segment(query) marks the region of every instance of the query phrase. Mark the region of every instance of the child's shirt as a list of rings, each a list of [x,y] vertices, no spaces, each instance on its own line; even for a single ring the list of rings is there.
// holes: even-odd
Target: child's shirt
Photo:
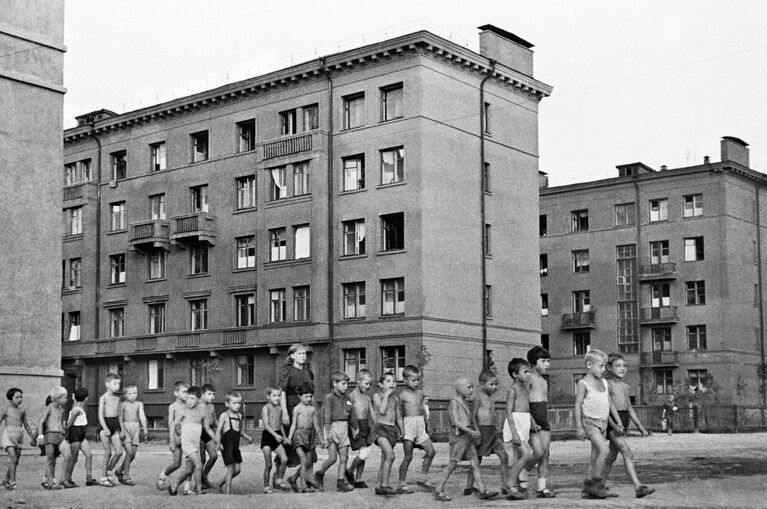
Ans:
[[[348,421],[352,423],[354,428],[356,425],[356,417],[353,411],[353,406],[349,398],[346,394],[338,394],[334,391],[325,396],[324,414],[325,424],[329,425],[331,422],[340,421]]]
[[[455,430],[456,434],[461,432],[458,426],[473,428],[473,421],[471,415],[471,411],[465,400],[462,397],[458,396],[450,400],[448,412],[451,423]]]
[[[581,408],[584,416],[592,419],[603,420],[607,420],[609,415],[610,410],[607,381],[603,379],[599,379],[598,383],[602,384],[604,390],[601,391],[589,384],[586,379],[582,379],[577,382],[585,387],[585,393]]]

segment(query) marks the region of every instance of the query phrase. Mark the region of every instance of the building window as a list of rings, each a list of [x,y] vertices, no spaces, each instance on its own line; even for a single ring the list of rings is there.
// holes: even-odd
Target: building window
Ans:
[[[271,180],[270,191],[270,199],[271,201],[282,199],[287,197],[286,173],[286,169],[283,165],[282,167],[271,168],[269,171]]]
[[[710,381],[707,369],[692,369],[687,371],[687,377],[691,392],[695,392],[700,391],[706,383]]]
[[[365,286],[365,282],[358,282],[354,283],[348,283],[343,285],[344,305],[344,318],[364,318],[366,314],[366,307]]]
[[[255,355],[241,355],[237,357],[237,386],[251,386],[255,384]]]
[[[107,373],[112,373],[117,374],[120,379],[123,380],[123,373],[124,371],[122,362],[109,362],[107,365]]]
[[[485,285],[484,298],[484,309],[486,318],[492,316],[492,285]]]
[[[694,237],[692,238],[684,238],[685,252],[685,261],[699,261],[704,260],[704,237]]]
[[[664,198],[662,199],[651,200],[650,203],[649,221],[652,222],[663,221],[668,220],[668,200]]]
[[[306,195],[310,193],[310,163],[307,161],[294,164],[293,167],[293,195],[296,196]]]
[[[358,255],[365,254],[365,240],[366,232],[364,218],[342,222],[343,228],[344,241],[343,248],[343,255],[347,256],[352,255]]]
[[[356,381],[357,374],[363,369],[367,369],[366,352],[366,348],[360,348],[356,349],[343,349],[344,367],[344,371],[351,380]]]
[[[209,212],[209,206],[208,185],[201,185],[199,186],[190,187],[191,197],[192,212]]]
[[[400,182],[404,179],[405,164],[404,161],[404,148],[400,147],[398,148],[383,150],[380,152],[381,156],[381,185],[385,185]]]
[[[350,129],[363,126],[365,125],[364,97],[364,93],[343,97],[343,129]]]
[[[584,210],[571,211],[571,231],[576,232],[589,231],[589,219],[588,210],[584,208]]]
[[[381,315],[400,315],[405,313],[405,293],[404,278],[391,279],[381,280],[381,300],[382,306]]]
[[[548,258],[547,253],[543,253],[539,255],[540,277],[544,277],[548,275]]]
[[[615,226],[623,226],[634,225],[636,222],[636,218],[635,203],[626,203],[624,204],[619,204],[615,205]]]
[[[164,170],[167,168],[166,150],[166,142],[158,142],[160,143],[150,144],[150,171],[152,172]]]
[[[109,309],[109,332],[111,338],[118,338],[124,336],[124,308],[121,307],[117,308],[113,308]]]
[[[236,123],[237,137],[237,152],[240,153],[254,150],[256,145],[256,128],[255,119],[245,121]]]
[[[302,107],[303,129],[304,132],[314,130],[319,128],[319,109],[318,104],[314,104]]]
[[[311,255],[311,240],[310,225],[300,225],[295,227],[294,228],[294,259],[300,259],[309,258]]]
[[[404,112],[403,103],[403,87],[402,82],[398,84],[389,86],[381,89],[381,120],[386,121],[403,117]]]
[[[483,119],[484,132],[489,134],[491,132],[490,128],[491,114],[491,106],[489,102],[484,102],[482,111]]]
[[[165,194],[157,194],[149,197],[149,201],[150,217],[151,220],[166,220],[166,212],[165,205],[166,199]]]
[[[590,290],[581,290],[579,291],[573,291],[573,309],[574,313],[585,313],[590,311]]]
[[[205,357],[201,358],[195,358],[191,359],[190,364],[191,371],[190,376],[191,385],[200,386],[205,383],[211,382],[213,378],[214,364],[215,361],[209,357]]]
[[[253,268],[256,266],[255,236],[249,236],[236,239],[236,245],[237,257],[236,268],[238,269]]]
[[[656,387],[656,394],[669,394],[673,392],[673,371],[670,369],[658,369],[654,371],[654,380]]]
[[[69,260],[69,278],[68,285],[69,289],[74,289],[81,288],[81,284],[82,262],[81,258],[74,258]]]
[[[381,347],[382,365],[382,373],[387,373],[389,372],[394,373],[396,381],[401,381],[403,378],[402,373],[405,366],[405,346]]]
[[[190,250],[190,275],[202,275],[208,273],[209,265],[209,249],[207,244],[199,244],[191,246]]]
[[[309,286],[302,286],[298,287],[293,287],[293,317],[294,321],[307,321],[311,319],[310,289]]]
[[[590,332],[579,332],[573,334],[573,349],[574,355],[579,356],[585,355],[587,353],[591,350],[590,339]]]
[[[156,390],[164,388],[164,360],[150,359],[147,363],[147,390]]]
[[[389,214],[381,216],[382,246],[382,251],[387,251],[402,250],[405,248],[404,243],[404,212]]]
[[[573,250],[572,253],[573,273],[589,272],[589,250]]]
[[[286,302],[285,289],[277,289],[273,290],[270,290],[270,322],[275,323],[284,322],[286,319]]]
[[[653,265],[664,264],[669,262],[669,240],[663,240],[661,241],[656,241],[650,242],[650,263]]]
[[[69,341],[77,341],[81,339],[81,315],[79,311],[68,312],[69,326],[68,335],[66,336]]]
[[[485,256],[492,256],[491,241],[491,224],[484,224],[484,246]]]
[[[90,159],[80,161],[64,165],[64,185],[67,186],[90,181],[91,179],[90,169],[91,161]]]
[[[166,276],[166,264],[167,252],[162,248],[151,250],[148,256],[149,272],[149,279],[164,279]]]
[[[545,317],[549,315],[549,305],[548,294],[544,293],[542,294],[541,295],[541,316]]]
[[[68,209],[68,234],[71,235],[83,234],[82,217],[82,207],[76,207]]]
[[[618,345],[620,353],[636,353],[639,349],[638,301],[637,288],[635,284],[637,267],[636,244],[616,246],[616,277]]]
[[[121,284],[125,283],[126,277],[125,258],[125,254],[109,255],[110,263],[110,284]]]
[[[296,109],[291,109],[279,113],[280,125],[280,135],[289,135],[296,134],[297,130],[296,119],[297,121],[297,113]]]
[[[124,150],[110,153],[111,171],[111,180],[121,180],[126,178],[127,166],[127,152]]]
[[[110,231],[118,231],[126,229],[126,222],[125,213],[126,209],[125,202],[119,202],[110,204],[110,215],[111,219],[110,224]]]
[[[550,339],[549,334],[541,334],[541,346],[547,350],[551,349],[550,348]]]
[[[706,325],[693,325],[686,327],[686,331],[689,350],[707,350]]]
[[[194,163],[208,160],[209,153],[209,140],[208,131],[202,131],[197,133],[191,134],[192,150],[192,156],[191,161]]]
[[[667,327],[652,328],[652,348],[653,352],[671,351],[672,347],[671,334],[671,328]]]
[[[688,217],[703,216],[703,194],[695,194],[693,195],[688,195],[684,196],[683,201],[684,199],[683,216]]]
[[[255,175],[250,175],[248,176],[242,177],[235,179],[237,196],[237,202],[236,207],[238,210],[256,207],[256,180]]]
[[[542,237],[546,237],[547,235],[547,216],[546,214],[543,214],[539,215],[539,236]]]
[[[652,284],[650,288],[651,298],[651,308],[655,309],[670,306],[670,285],[667,283],[660,283],[658,284]],[[656,318],[655,313],[654,313],[652,318]],[[658,312],[657,316],[659,319],[660,315]]]
[[[688,281],[684,284],[686,285],[686,289],[687,305],[703,305],[706,303],[705,288],[705,281]]]
[[[190,310],[190,330],[193,331],[204,330],[208,329],[208,299],[189,300]]]
[[[344,179],[343,190],[346,191],[356,190],[365,188],[364,155],[359,155],[346,158],[343,159],[344,173]]]
[[[483,190],[486,194],[491,192],[491,170],[490,163],[485,162],[483,166]]]
[[[243,295],[239,295],[235,296],[236,318],[235,326],[239,327],[252,326],[256,324],[255,307],[255,301],[256,299],[255,294],[247,294]]]
[[[149,322],[149,334],[161,334],[165,332],[165,303],[148,304]]]
[[[270,234],[270,261],[278,261],[286,259],[286,228],[278,228],[269,230]]]

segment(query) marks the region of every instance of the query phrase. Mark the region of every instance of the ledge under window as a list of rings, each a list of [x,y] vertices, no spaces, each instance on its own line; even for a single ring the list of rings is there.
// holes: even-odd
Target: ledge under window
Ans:
[[[257,207],[245,207],[247,208],[242,208],[233,210],[232,214],[234,215],[257,211]]]
[[[80,234],[66,235],[63,238],[63,242],[72,242],[82,240],[84,236],[81,232]]]
[[[255,266],[253,267],[248,267],[236,268],[232,269],[233,274],[234,273],[247,272],[256,271],[257,269]]]
[[[407,253],[406,249],[399,249],[401,250],[396,250],[380,251],[376,253],[377,256],[396,255],[396,254]]]
[[[380,189],[381,189],[393,187],[402,186],[407,184],[407,181],[403,180],[403,181],[394,182],[385,184],[380,184],[375,188]]]
[[[312,260],[311,256],[306,258],[294,259],[280,260],[276,261],[272,261],[264,263],[264,269],[274,269],[278,268],[296,266],[296,265],[311,264]]]
[[[360,189],[343,190],[339,192],[339,195],[346,195],[359,193],[367,191],[367,188],[358,188]]]
[[[357,254],[341,255],[338,260],[346,260],[357,259],[366,258],[368,254],[365,253],[361,254]]]

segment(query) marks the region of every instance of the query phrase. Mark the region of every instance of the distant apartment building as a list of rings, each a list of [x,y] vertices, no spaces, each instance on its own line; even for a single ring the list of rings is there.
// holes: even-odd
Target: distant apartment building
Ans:
[[[619,165],[617,178],[540,189],[540,263],[542,342],[553,354],[552,384],[555,401],[572,401],[575,384],[585,373],[582,356],[592,348],[625,354],[629,361],[628,379],[637,403],[657,403],[666,392],[714,391],[724,403],[755,404],[762,403],[761,380],[757,373],[764,360],[764,307],[763,268],[767,196],[765,175],[749,168],[748,145],[735,137],[721,139],[721,162],[711,162],[707,156],[700,165],[656,171],[641,163]]]
[[[532,44],[489,24],[480,29],[480,54],[424,31],[356,49],[119,116],[105,109],[78,117],[78,126],[64,131],[62,298],[62,364],[68,384],[100,392],[107,372],[121,372],[125,380],[137,381],[153,424],[161,426],[174,381],[214,382],[219,391],[241,390],[247,403],[265,402],[264,387],[274,383],[292,342],[311,344],[318,392],[328,390],[330,370],[344,370],[353,379],[359,369],[393,370],[399,379],[406,363],[425,366],[427,392],[436,400],[450,397],[452,380],[460,374],[477,374],[486,349],[499,366],[539,341],[539,308],[527,295],[538,293],[536,216],[537,212],[538,104],[552,89],[532,77]]]

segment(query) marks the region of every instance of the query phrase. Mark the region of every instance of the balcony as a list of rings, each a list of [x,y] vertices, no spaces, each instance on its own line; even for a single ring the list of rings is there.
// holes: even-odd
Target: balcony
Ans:
[[[678,351],[655,351],[651,352],[642,352],[641,365],[643,367],[674,367],[679,365],[678,356]]]
[[[261,144],[263,152],[263,159],[265,160],[288,156],[305,152],[321,150],[326,150],[327,132],[314,129],[313,131],[292,135],[284,136]]]
[[[662,307],[640,308],[640,325],[672,324],[677,323],[679,320],[677,312],[677,307]]]
[[[64,202],[84,199],[85,200],[95,200],[97,193],[97,186],[95,182],[84,182],[72,185],[63,187],[63,198]]]
[[[677,279],[678,274],[677,270],[676,263],[660,263],[658,264],[641,265],[639,272],[639,280],[643,282],[647,281],[670,280]]]
[[[595,317],[596,310],[592,310],[585,312],[566,314],[562,314],[562,330],[573,330],[592,329],[596,328]]]
[[[136,222],[130,224],[130,234],[128,243],[131,250],[138,251],[144,251],[154,248],[161,248],[170,251],[170,222],[166,220],[147,220],[149,221]]]
[[[180,216],[175,216],[171,218],[172,226],[172,231],[170,235],[170,240],[173,244],[192,243],[207,243],[214,246],[217,234],[216,216],[206,212],[197,212]]]

